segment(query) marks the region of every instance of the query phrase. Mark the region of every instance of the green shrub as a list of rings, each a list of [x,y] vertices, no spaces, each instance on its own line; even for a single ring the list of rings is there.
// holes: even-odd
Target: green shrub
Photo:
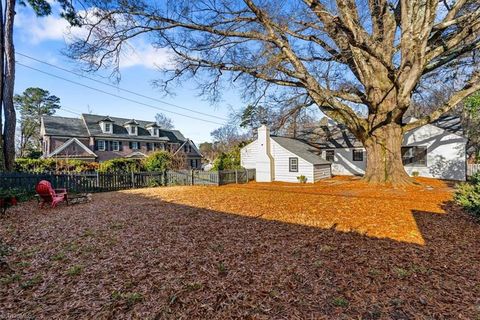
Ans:
[[[7,188],[4,188],[0,189],[0,199],[7,198],[15,197],[18,201],[22,202],[23,201],[27,201],[31,199],[34,193],[34,191],[28,192],[24,190],[16,188],[11,188],[5,189]]]
[[[143,163],[141,159],[134,159],[116,158],[118,159],[113,159],[100,163],[98,171],[104,173],[132,172],[144,171],[144,167]]]
[[[456,189],[454,197],[455,201],[469,212],[475,216],[480,218],[480,174],[477,173],[466,183],[459,184]]]
[[[95,162],[90,162],[78,160],[67,160],[45,159],[39,159],[19,158],[15,160],[15,168],[14,168],[16,172],[31,172],[35,173],[54,172],[88,172],[98,170],[99,164]]]
[[[226,153],[222,153],[214,160],[212,169],[213,171],[226,170],[240,169],[241,168],[240,159],[240,151],[241,147],[236,145],[233,149]]]
[[[299,175],[301,176],[297,176],[297,181],[298,179],[299,183],[306,183],[307,181],[307,177],[303,175]]]
[[[144,165],[146,170],[151,171],[157,171],[162,172],[167,170],[171,168],[172,163],[173,159],[172,155],[170,152],[162,151],[158,151],[148,156],[144,161]]]

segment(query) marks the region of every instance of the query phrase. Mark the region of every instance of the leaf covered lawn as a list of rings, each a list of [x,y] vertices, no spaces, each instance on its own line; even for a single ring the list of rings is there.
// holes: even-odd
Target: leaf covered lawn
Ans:
[[[351,178],[337,178],[310,185],[286,184],[282,183],[234,185],[219,187],[177,187],[142,189],[94,195],[91,203],[40,211],[33,202],[14,208],[0,222],[0,236],[4,245],[11,251],[0,271],[0,319],[239,319],[477,319],[480,315],[480,225],[451,204],[451,189],[441,181],[419,179],[420,185],[403,189],[390,189],[370,186]]]

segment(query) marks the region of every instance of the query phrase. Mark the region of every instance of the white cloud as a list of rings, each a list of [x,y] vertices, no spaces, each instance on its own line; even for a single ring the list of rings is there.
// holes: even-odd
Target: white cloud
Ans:
[[[18,30],[19,35],[22,40],[30,44],[37,45],[46,41],[61,41],[67,43],[71,42],[75,38],[84,38],[87,33],[87,29],[76,27],[71,27],[67,21],[55,14],[45,17],[36,17],[30,10],[20,9],[16,17],[15,26]],[[150,69],[155,69],[168,66],[172,64],[172,54],[168,49],[156,48],[142,39],[134,39],[129,45],[125,46],[121,55],[120,64],[121,69],[139,66]]]
[[[124,49],[120,62],[120,68],[127,68],[137,66],[142,66],[146,68],[153,69],[171,66],[173,62],[172,61],[172,53],[168,49],[162,48],[155,48],[149,44],[143,41],[135,41],[134,45],[130,45],[128,49]]]

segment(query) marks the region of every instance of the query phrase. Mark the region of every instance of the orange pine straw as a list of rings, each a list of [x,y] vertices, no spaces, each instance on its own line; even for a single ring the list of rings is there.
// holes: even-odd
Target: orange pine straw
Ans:
[[[377,238],[387,238],[399,241],[424,245],[425,241],[415,221],[415,214],[443,214],[442,205],[452,199],[452,188],[445,182],[433,179],[417,178],[417,185],[394,188],[369,184],[356,177],[336,177],[313,184],[271,183],[251,183],[240,185],[230,185],[218,187],[201,187],[203,186],[162,188],[125,191],[131,193],[140,193],[146,197],[160,198],[165,201],[239,215],[322,228],[333,228],[338,231],[353,232]]]

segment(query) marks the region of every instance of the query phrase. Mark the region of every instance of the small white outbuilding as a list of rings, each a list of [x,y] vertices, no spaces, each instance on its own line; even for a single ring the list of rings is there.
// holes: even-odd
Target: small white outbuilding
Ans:
[[[285,137],[271,136],[268,126],[262,125],[258,130],[258,135],[257,139],[241,149],[241,166],[248,169],[256,169],[256,182],[270,182],[274,181],[291,182],[299,182],[298,176],[306,176],[306,183],[312,183],[322,179],[331,177],[331,163],[322,158],[319,154],[319,150],[299,140]]]

